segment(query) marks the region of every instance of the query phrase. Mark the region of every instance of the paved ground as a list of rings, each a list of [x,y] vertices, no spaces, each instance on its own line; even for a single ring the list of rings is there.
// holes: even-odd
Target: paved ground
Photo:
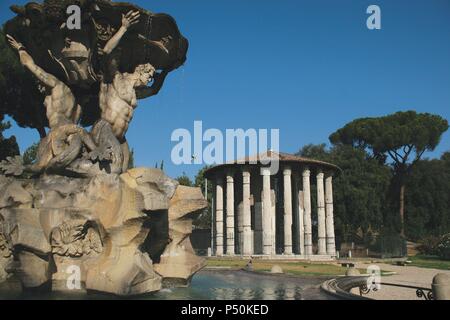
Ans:
[[[375,264],[380,267],[384,271],[392,271],[397,273],[395,275],[385,276],[382,277],[381,281],[385,283],[391,283],[414,286],[418,287],[431,288],[432,278],[439,273],[445,273],[450,274],[450,271],[426,268],[422,268],[410,266],[399,266],[380,263],[382,264]],[[380,290],[376,292],[372,292],[366,296],[369,298],[384,300],[418,300],[415,290],[388,286],[381,286]],[[369,264],[360,263],[356,263],[356,268],[366,269]]]

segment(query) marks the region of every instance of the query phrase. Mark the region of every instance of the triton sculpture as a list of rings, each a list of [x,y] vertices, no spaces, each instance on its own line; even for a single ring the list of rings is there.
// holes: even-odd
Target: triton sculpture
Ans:
[[[106,0],[46,0],[41,4],[32,2],[22,7],[16,6],[10,8],[18,15],[4,25],[8,42],[17,53],[23,66],[33,74],[41,91],[45,96],[43,103],[49,124],[48,134],[40,141],[36,163],[24,166],[21,157],[10,158],[0,163],[0,282],[14,276],[19,278],[24,289],[40,287],[51,283],[52,290],[91,290],[122,295],[133,295],[156,291],[165,285],[187,285],[194,274],[204,266],[204,260],[196,256],[188,238],[192,230],[192,221],[207,205],[199,189],[180,186],[160,170],[144,168],[129,169],[130,152],[125,135],[139,100],[158,94],[168,74],[184,64],[189,44],[181,34],[173,18],[165,14],[155,14],[131,4]],[[81,10],[81,28],[70,29],[67,22],[67,7],[77,5]],[[81,286],[66,285],[74,278],[78,270]]]

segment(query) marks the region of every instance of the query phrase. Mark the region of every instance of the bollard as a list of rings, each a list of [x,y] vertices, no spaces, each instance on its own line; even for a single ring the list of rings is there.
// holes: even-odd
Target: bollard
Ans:
[[[360,274],[359,270],[353,267],[349,268],[348,269],[346,272],[346,276],[360,276]]]
[[[253,271],[254,271],[253,267],[252,260],[250,260],[245,267],[244,270],[252,272]]]
[[[359,270],[353,267],[349,267],[346,272],[346,276],[351,277],[360,276],[360,274]],[[356,295],[360,295],[360,289],[357,287],[353,288],[349,291],[349,292]]]
[[[283,273],[283,269],[278,265],[273,265],[271,269],[271,273],[276,274],[281,274]]]
[[[450,275],[442,273],[436,275],[433,279],[432,284],[432,288],[433,296],[435,300],[450,300]]]

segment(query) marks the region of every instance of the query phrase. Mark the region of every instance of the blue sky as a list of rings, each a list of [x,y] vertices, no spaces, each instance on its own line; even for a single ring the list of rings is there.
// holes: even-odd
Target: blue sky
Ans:
[[[186,65],[170,74],[160,95],[140,102],[127,136],[129,143],[135,150],[136,166],[152,166],[164,159],[166,173],[175,177],[185,172],[192,177],[200,166],[188,165],[174,166],[169,157],[174,143],[170,140],[172,131],[178,128],[193,129],[194,120],[202,120],[204,128],[245,128],[280,128],[280,149],[285,152],[295,152],[304,144],[328,142],[329,134],[357,117],[380,116],[402,110],[436,113],[450,120],[450,0],[444,0],[351,0],[213,0],[134,0],[135,3],[151,11],[169,13],[176,19],[182,32],[191,42]],[[366,8],[372,4],[379,5],[382,13],[382,30],[368,30],[366,26]],[[16,135],[22,150],[38,139],[36,131],[14,127],[6,133]],[[0,21],[4,22],[13,15],[8,8],[12,3],[23,4],[23,0],[0,0]],[[437,157],[450,148],[450,133],[446,133],[436,151],[426,156]]]

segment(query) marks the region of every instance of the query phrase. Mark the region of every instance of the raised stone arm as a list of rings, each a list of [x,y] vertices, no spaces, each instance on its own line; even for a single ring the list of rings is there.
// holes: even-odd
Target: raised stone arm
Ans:
[[[140,15],[139,11],[129,11],[126,15],[122,15],[122,25],[121,27],[118,31],[107,43],[103,49],[103,53],[108,55],[117,47],[120,42],[122,38],[131,26],[138,23],[139,21]]]
[[[37,65],[35,63],[33,59],[25,49],[23,45],[15,40],[12,36],[8,35],[7,36],[8,41],[12,48],[18,51],[21,63],[27,68],[45,85],[51,88],[53,88],[60,82],[57,78],[50,74],[46,72],[41,68]]]
[[[169,72],[169,71],[165,70],[160,73],[156,75],[155,76],[153,85],[149,87],[141,87],[136,89],[136,95],[138,99],[144,99],[158,94],[163,85],[166,78]]]

